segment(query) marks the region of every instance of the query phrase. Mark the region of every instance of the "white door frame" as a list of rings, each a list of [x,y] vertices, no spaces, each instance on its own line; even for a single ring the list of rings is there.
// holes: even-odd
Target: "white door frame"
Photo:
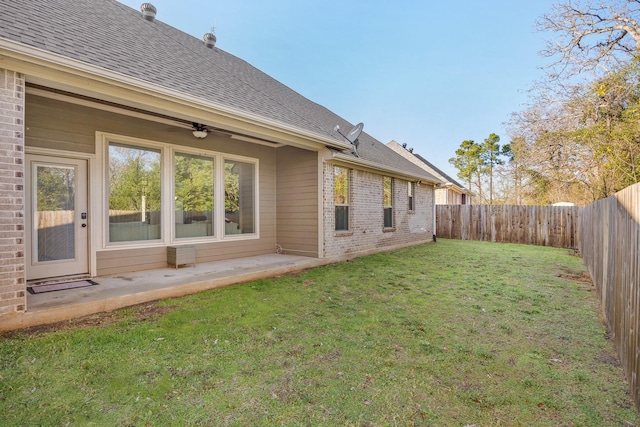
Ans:
[[[96,276],[96,261],[95,240],[93,236],[97,225],[92,220],[92,212],[95,212],[91,189],[92,175],[95,171],[95,154],[69,152],[44,148],[30,147],[26,147],[25,152],[25,174],[29,175],[32,173],[30,161],[34,159],[42,163],[50,162],[55,164],[56,160],[62,163],[66,161],[75,162],[80,161],[84,161],[86,165],[86,180],[84,192],[86,193],[86,206],[87,220],[82,222],[88,225],[83,232],[86,236],[86,249],[84,249],[86,253],[86,266],[83,270],[91,276]],[[33,197],[33,188],[28,188],[25,184],[25,228],[32,226],[30,218],[32,214],[32,200],[26,199],[29,196]],[[31,257],[29,252],[32,251],[32,241],[25,240],[25,267],[27,279],[31,279],[29,272]],[[31,180],[32,176],[25,176],[25,183],[32,185]],[[29,238],[32,234],[30,230],[26,230],[26,237]],[[80,218],[79,211],[77,217]]]

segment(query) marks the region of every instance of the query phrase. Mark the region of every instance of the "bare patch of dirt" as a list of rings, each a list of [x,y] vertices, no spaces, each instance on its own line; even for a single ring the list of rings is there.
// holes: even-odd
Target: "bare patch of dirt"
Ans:
[[[568,269],[564,269],[563,272],[557,275],[558,277],[578,282],[592,284],[592,280],[588,272],[584,271],[576,271]]]
[[[617,357],[611,355],[609,354],[603,353],[596,357],[597,362],[605,364],[608,364],[613,366],[620,367],[621,365]]]
[[[131,317],[140,322],[153,322],[171,311],[176,307],[172,306],[161,305],[157,302],[151,302],[124,308],[109,312],[98,313],[65,321],[50,324],[34,326],[29,328],[18,330],[0,333],[0,337],[10,337],[16,335],[38,335],[44,333],[56,331],[68,331],[77,330],[95,327],[107,327],[114,324]]]

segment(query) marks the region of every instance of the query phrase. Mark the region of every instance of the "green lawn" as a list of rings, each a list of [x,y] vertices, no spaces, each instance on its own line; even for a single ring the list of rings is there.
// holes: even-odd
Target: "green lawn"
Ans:
[[[597,299],[581,261],[566,250],[519,245],[441,240],[437,243],[362,258],[293,275],[258,281],[91,317],[46,328],[0,336],[0,425],[51,426],[246,426],[250,425],[333,426],[632,426],[639,422],[619,364],[599,316]]]

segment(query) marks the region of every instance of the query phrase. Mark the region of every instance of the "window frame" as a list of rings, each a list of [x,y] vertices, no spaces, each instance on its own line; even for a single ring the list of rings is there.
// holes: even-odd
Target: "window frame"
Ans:
[[[97,131],[96,136],[96,168],[90,172],[93,182],[100,182],[101,191],[93,209],[96,227],[92,228],[98,248],[103,251],[139,248],[160,247],[176,244],[231,241],[232,240],[254,240],[260,238],[260,170],[259,166],[260,160],[256,158],[168,143],[154,141]],[[109,148],[113,143],[138,148],[159,151],[161,156],[160,189],[160,235],[161,239],[109,242]],[[176,153],[214,158],[214,228],[213,236],[175,237],[175,182],[174,177]],[[224,160],[238,161],[253,164],[254,168],[253,186],[254,192],[254,228],[253,233],[249,233],[225,236],[223,231],[224,223],[224,186]]]
[[[408,208],[408,212],[415,212],[415,202],[416,204],[415,197],[415,193],[416,183],[412,181],[408,181],[407,184],[408,184],[407,195],[408,199],[408,203],[407,208]]]
[[[351,198],[352,176],[350,168],[337,165],[333,165],[332,171],[333,175],[333,192],[334,218],[334,232],[339,233],[348,233],[351,229],[351,210],[350,206]],[[344,170],[347,184],[346,193],[346,203],[336,203],[337,196],[336,191],[336,178],[338,175],[338,170]],[[341,214],[346,216],[346,228],[338,228],[338,208],[346,208],[346,214]]]
[[[394,217],[394,196],[394,179],[389,176],[383,176],[382,182],[383,214],[383,229],[388,230],[393,229],[395,224]],[[390,224],[386,223],[389,218]],[[388,188],[387,187],[387,182],[389,183]]]
[[[103,232],[103,248],[124,248],[133,246],[137,247],[160,246],[167,238],[167,233],[165,229],[165,216],[167,213],[167,208],[164,195],[165,189],[164,169],[166,168],[166,153],[161,144],[154,143],[150,141],[140,140],[133,138],[122,137],[114,135],[109,138],[105,139],[103,151],[104,155],[103,168],[103,174],[102,178],[104,179],[103,194],[104,203],[103,218],[101,225]],[[160,156],[160,181],[159,185],[160,191],[159,238],[155,239],[141,240],[134,240],[110,241],[110,197],[111,193],[110,182],[110,146],[114,145],[143,150],[154,151],[158,152]]]
[[[219,216],[216,204],[216,196],[217,192],[216,188],[218,180],[217,174],[218,164],[218,158],[221,156],[212,152],[204,152],[201,150],[194,150],[187,147],[175,146],[171,148],[171,170],[172,174],[171,189],[171,199],[172,203],[171,216],[171,243],[202,240],[208,241],[217,240],[221,237],[218,233],[217,224],[219,221]],[[213,204],[212,235],[184,237],[177,237],[177,220],[176,216],[178,209],[177,205],[176,186],[176,157],[179,155],[198,157],[205,159],[211,159],[213,163]]]
[[[220,207],[217,212],[222,212],[222,219],[218,221],[218,228],[221,232],[218,235],[220,240],[241,240],[248,237],[259,237],[259,159],[222,153],[220,156],[218,171],[219,181],[218,187],[220,192],[220,197],[216,197]],[[227,161],[232,161],[242,163],[252,164],[253,166],[253,219],[253,232],[249,233],[227,234],[225,231],[226,217],[225,204],[226,200],[225,193],[225,165]]]

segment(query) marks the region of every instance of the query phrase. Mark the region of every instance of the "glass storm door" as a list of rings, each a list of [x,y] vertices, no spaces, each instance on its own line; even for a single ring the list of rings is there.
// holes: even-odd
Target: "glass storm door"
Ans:
[[[27,155],[26,190],[27,188],[26,207],[26,272],[28,280],[88,273],[87,164],[86,160],[57,158],[46,156]]]

